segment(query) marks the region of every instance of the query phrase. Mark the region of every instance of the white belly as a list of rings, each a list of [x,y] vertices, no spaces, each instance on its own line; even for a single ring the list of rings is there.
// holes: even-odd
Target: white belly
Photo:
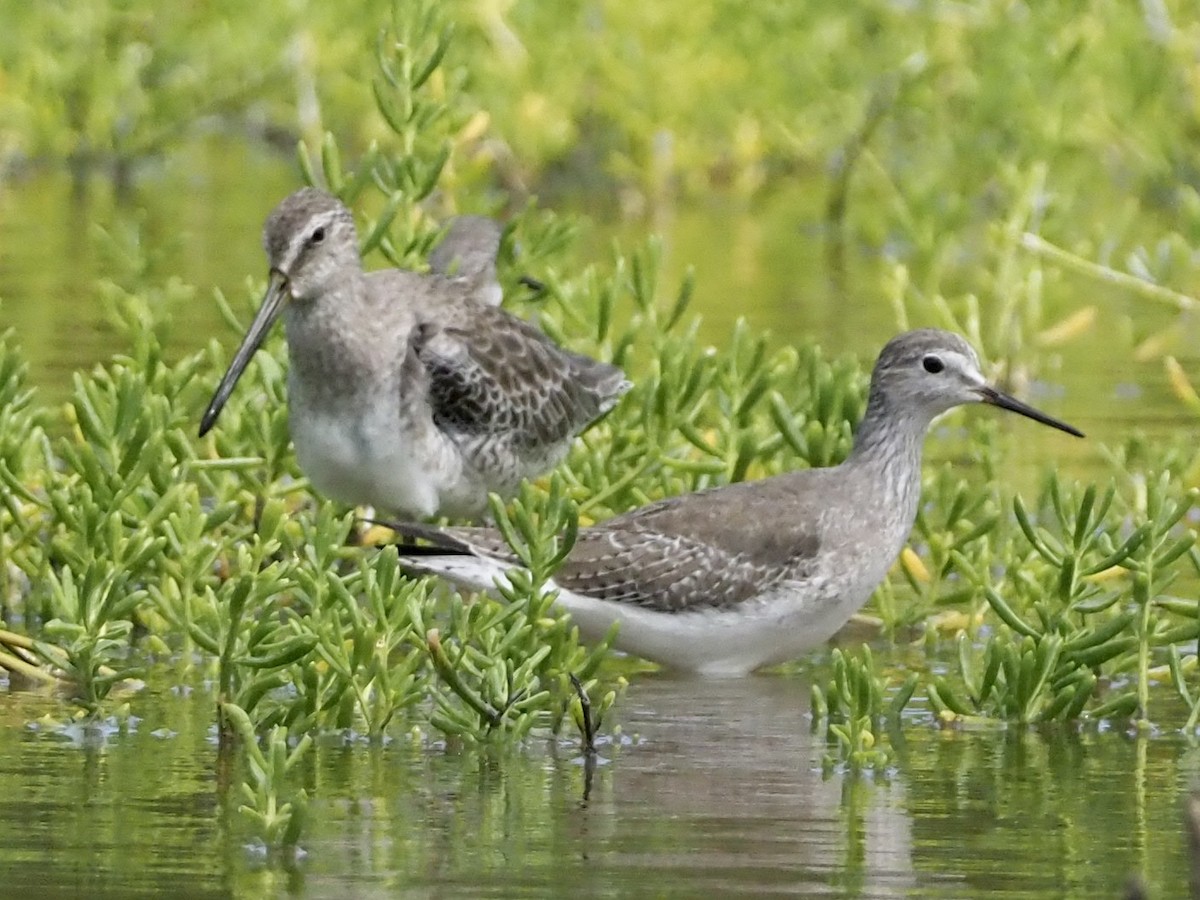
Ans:
[[[290,428],[300,467],[320,493],[349,504],[373,506],[384,511],[422,517],[432,516],[439,511],[442,486],[455,477],[461,466],[458,456],[395,427],[368,418],[334,417],[311,412],[291,418]]]
[[[713,676],[742,676],[759,668],[793,659],[832,638],[865,603],[885,576],[893,558],[880,556],[866,563],[858,559],[826,558],[821,570],[800,583],[784,582],[759,598],[726,610],[708,608],[684,612],[663,612],[625,603],[604,602],[564,590],[557,602],[569,612],[587,641],[601,639],[615,620],[621,624],[614,646],[621,650],[677,669]]]
[[[666,613],[629,604],[607,603],[569,592],[561,593],[558,603],[570,612],[584,639],[594,641],[603,637],[614,621],[621,623],[615,643],[617,649],[677,669],[710,676],[742,676],[763,666],[792,659],[832,637],[869,596],[829,598],[815,594],[820,587],[809,582],[802,593],[786,585],[773,595],[726,610],[716,609]]]

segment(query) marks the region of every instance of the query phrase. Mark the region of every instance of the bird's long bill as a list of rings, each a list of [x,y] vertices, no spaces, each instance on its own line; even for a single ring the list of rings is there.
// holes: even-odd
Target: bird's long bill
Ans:
[[[201,420],[199,434],[201,438],[211,429],[251,358],[280,314],[288,297],[286,280],[282,274],[272,271],[267,291],[263,301],[232,361],[217,388]]]
[[[1082,432],[1072,426],[1050,416],[1029,405],[1024,403],[1009,395],[987,385],[979,390],[983,402],[1020,414],[1038,422],[1081,438],[1085,436]]]

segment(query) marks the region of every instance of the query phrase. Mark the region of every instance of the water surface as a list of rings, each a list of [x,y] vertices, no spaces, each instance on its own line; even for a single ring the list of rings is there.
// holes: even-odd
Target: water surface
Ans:
[[[3,896],[74,897],[187,896],[191,897],[598,896],[1064,897],[1115,898],[1131,873],[1144,872],[1155,897],[1184,897],[1187,874],[1178,804],[1195,771],[1196,754],[1175,738],[1135,739],[1113,732],[1039,734],[1023,730],[939,731],[925,724],[906,728],[895,768],[862,778],[822,769],[824,744],[809,732],[807,677],[783,676],[712,682],[651,676],[640,679],[614,714],[624,734],[606,737],[586,800],[584,768],[575,741],[532,740],[526,749],[490,755],[401,740],[380,749],[325,740],[305,766],[303,781],[314,795],[303,843],[306,856],[293,871],[264,866],[233,809],[237,798],[219,790],[209,695],[140,697],[137,730],[88,749],[24,725],[44,709],[46,698],[10,693],[0,731],[0,871],[5,872]]]

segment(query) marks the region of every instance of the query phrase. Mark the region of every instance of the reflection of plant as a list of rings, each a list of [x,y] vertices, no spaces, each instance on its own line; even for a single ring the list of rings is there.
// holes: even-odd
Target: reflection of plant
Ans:
[[[302,760],[312,746],[312,738],[306,734],[289,751],[286,727],[274,726],[264,739],[265,747],[260,747],[251,718],[236,704],[227,703],[221,706],[222,715],[231,725],[240,742],[245,770],[245,777],[238,787],[245,802],[238,808],[268,850],[294,856],[307,811],[308,793],[301,788],[287,801],[282,800],[288,773]]]

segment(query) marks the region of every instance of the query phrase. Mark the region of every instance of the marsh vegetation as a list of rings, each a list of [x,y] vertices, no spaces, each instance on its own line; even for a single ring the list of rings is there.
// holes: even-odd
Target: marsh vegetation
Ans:
[[[1200,198],[1193,144],[1200,107],[1199,33],[1187,4],[756,4],[577,4],[395,3],[351,21],[335,4],[294,4],[276,16],[237,2],[175,10],[97,1],[63,5],[7,3],[0,45],[0,230],[14,260],[41,226],[6,212],[63,224],[78,251],[26,256],[37,277],[1,279],[0,408],[0,666],[7,673],[13,728],[69,737],[87,759],[119,758],[148,714],[194,736],[189,773],[217,772],[218,809],[197,818],[219,832],[225,888],[302,891],[297,851],[340,841],[311,811],[384,793],[391,758],[401,790],[481,791],[480,807],[435,821],[510,850],[502,806],[552,850],[573,827],[563,808],[591,790],[594,766],[576,763],[583,691],[599,731],[601,797],[621,796],[622,764],[657,749],[627,735],[655,727],[638,692],[740,725],[744,740],[795,733],[798,796],[825,798],[846,837],[808,877],[858,896],[960,876],[961,897],[1003,871],[927,850],[947,840],[887,791],[969,793],[978,786],[1003,809],[1069,823],[1056,856],[1023,829],[1040,888],[1088,898],[1113,879],[1138,872],[1164,897],[1185,877],[1176,828],[1200,717],[1200,550],[1195,546],[1198,394],[1192,385]],[[357,212],[367,264],[421,267],[450,213],[483,210],[509,219],[500,275],[515,308],[564,345],[622,365],[636,384],[617,409],[578,441],[564,466],[494,511],[528,570],[502,601],[462,602],[409,577],[352,514],[311,493],[289,450],[282,338],[258,354],[214,433],[197,440],[196,420],[262,290],[256,232],[264,212],[300,180],[327,186]],[[1082,424],[1093,440],[1083,449],[961,412],[936,429],[911,545],[865,611],[867,632],[745,688],[673,683],[579,638],[541,593],[574,528],[677,493],[842,460],[862,412],[869,359],[890,333],[923,324],[965,334],[1001,380]],[[391,801],[385,830],[413,848],[415,883],[434,884],[437,853],[401,826],[415,800]],[[686,810],[664,853],[698,847],[706,816],[668,792],[661,808]],[[902,864],[872,856],[872,808],[912,843]],[[73,336],[103,316],[111,355],[95,365],[71,358]],[[1062,784],[1095,792],[1110,781],[1119,829],[1089,814]],[[238,183],[226,155],[274,190],[248,202],[204,187]],[[763,884],[765,828],[749,849],[745,884]],[[248,840],[264,851],[261,868],[228,863]],[[81,369],[55,381],[47,341]],[[404,885],[405,862],[389,856],[379,869]],[[547,286],[535,300],[517,282],[528,272]],[[708,764],[682,753],[689,785]],[[654,812],[642,812],[632,833],[653,835]],[[239,217],[244,241],[211,224]],[[478,860],[450,853],[455,879]],[[353,882],[313,863],[333,885]],[[1098,874],[1077,861],[1105,856]],[[888,864],[912,875],[891,884]]]

